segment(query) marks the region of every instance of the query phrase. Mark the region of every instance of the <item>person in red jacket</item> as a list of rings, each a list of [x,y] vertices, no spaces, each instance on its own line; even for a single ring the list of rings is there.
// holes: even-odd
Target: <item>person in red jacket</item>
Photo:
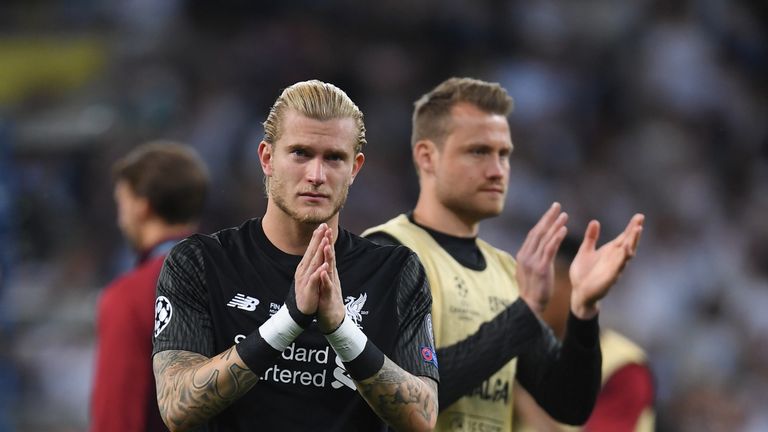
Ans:
[[[156,282],[166,255],[173,245],[195,231],[203,209],[208,187],[208,172],[201,159],[190,147],[175,143],[160,141],[142,144],[113,165],[114,195],[117,206],[118,225],[123,235],[138,254],[136,268],[118,277],[104,291],[98,304],[96,366],[91,403],[91,432],[107,431],[138,432],[167,430],[159,415],[151,358]]]

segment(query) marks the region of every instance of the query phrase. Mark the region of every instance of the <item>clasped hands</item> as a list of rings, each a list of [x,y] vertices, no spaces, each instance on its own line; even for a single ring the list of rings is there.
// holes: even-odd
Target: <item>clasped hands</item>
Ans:
[[[333,245],[333,234],[331,229],[326,223],[322,223],[314,231],[308,247],[296,270],[294,280],[297,307],[304,315],[316,315],[320,330],[324,333],[329,333],[338,328],[345,316],[345,310],[336,263],[335,251]]]

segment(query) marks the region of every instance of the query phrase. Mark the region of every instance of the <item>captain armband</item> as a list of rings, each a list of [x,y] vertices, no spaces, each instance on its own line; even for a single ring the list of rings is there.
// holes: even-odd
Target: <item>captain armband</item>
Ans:
[[[345,316],[340,326],[335,331],[325,336],[329,343],[343,363],[348,373],[354,380],[359,381],[369,378],[378,372],[384,364],[385,356],[367,337],[357,326],[352,320]]]

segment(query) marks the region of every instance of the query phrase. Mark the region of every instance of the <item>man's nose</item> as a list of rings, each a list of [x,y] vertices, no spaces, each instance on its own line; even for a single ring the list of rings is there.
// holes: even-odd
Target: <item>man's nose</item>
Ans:
[[[491,158],[486,169],[486,175],[490,178],[502,178],[507,169],[507,158],[500,156],[495,157]]]
[[[319,185],[325,183],[326,180],[324,166],[322,158],[315,158],[308,164],[308,169],[307,180],[311,183],[315,185]]]

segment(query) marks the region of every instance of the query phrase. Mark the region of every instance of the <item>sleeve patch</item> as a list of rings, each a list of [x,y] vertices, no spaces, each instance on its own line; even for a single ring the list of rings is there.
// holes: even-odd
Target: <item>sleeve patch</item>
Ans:
[[[156,300],[155,309],[154,332],[154,337],[157,337],[167,326],[170,322],[173,314],[173,308],[169,300],[164,296],[159,296]]]
[[[422,346],[420,349],[421,359],[426,363],[432,364],[436,368],[438,367],[437,358],[436,352],[431,348],[427,346]]]

